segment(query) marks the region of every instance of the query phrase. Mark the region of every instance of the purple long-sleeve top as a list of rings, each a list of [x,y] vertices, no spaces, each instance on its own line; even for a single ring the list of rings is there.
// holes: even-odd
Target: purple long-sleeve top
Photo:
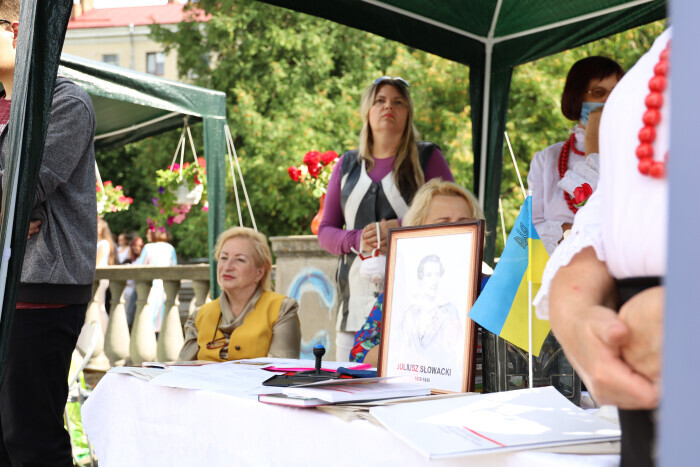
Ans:
[[[319,245],[327,251],[336,255],[350,253],[353,246],[359,252],[362,229],[345,230],[345,222],[344,216],[341,206],[341,191],[340,187],[343,156],[342,155],[334,167],[327,188],[323,217],[318,232]],[[425,168],[425,181],[440,177],[442,180],[454,182],[454,178],[440,149],[436,147],[431,154]],[[374,167],[367,173],[371,180],[376,183],[382,180],[393,168],[394,157],[383,159],[375,159]]]

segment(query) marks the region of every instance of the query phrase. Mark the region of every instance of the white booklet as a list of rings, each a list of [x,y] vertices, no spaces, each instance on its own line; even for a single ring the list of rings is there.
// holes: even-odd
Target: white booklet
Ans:
[[[410,383],[403,383],[383,381],[377,382],[366,382],[361,378],[344,380],[335,385],[325,381],[323,385],[309,385],[284,388],[282,392],[286,395],[300,397],[316,398],[333,403],[356,401],[377,400],[401,397],[418,396],[430,394],[430,389]]]
[[[454,398],[370,408],[370,413],[391,432],[429,459],[456,457],[493,452],[535,449],[547,447],[613,441],[620,439],[619,426],[584,411],[570,402],[553,387],[544,387]]]

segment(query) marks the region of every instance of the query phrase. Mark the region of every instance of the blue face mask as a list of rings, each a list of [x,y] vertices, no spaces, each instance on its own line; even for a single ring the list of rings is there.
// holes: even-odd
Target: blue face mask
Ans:
[[[587,125],[590,112],[595,109],[603,106],[605,103],[595,102],[583,102],[582,105],[580,120],[583,125]]]

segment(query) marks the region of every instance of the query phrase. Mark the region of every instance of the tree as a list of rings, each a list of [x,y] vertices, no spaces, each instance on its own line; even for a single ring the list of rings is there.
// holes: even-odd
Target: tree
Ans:
[[[356,147],[361,123],[358,112],[360,91],[380,75],[401,76],[409,81],[416,112],[415,122],[424,139],[440,144],[458,183],[472,189],[474,156],[472,152],[468,73],[467,67],[380,37],[317,18],[250,0],[203,0],[187,8],[202,8],[211,18],[201,24],[188,17],[175,32],[153,24],[151,33],[167,50],[177,49],[179,74],[199,85],[226,92],[228,118],[259,229],[270,236],[309,233],[309,224],[318,207],[317,201],[289,179],[286,167],[298,164],[308,150],[343,152]],[[515,68],[510,98],[507,127],[523,177],[534,152],[565,138],[570,125],[559,112],[559,100],[568,68],[579,58],[598,53],[617,59],[628,69],[664,28],[657,23]],[[111,152],[99,160],[105,174],[124,184],[126,194],[136,199],[131,216],[118,216],[120,225],[144,225],[155,189],[151,183],[156,169],[169,165],[179,134],[166,134]],[[179,254],[189,257],[207,257],[204,213],[196,212],[194,222],[186,221],[173,230]],[[502,191],[508,232],[523,200],[506,147]],[[229,175],[227,201],[227,225],[238,225],[231,180]],[[201,146],[201,130],[195,126],[195,139]],[[251,226],[244,204],[244,223]],[[131,184],[123,180],[142,180],[146,183]],[[497,253],[504,246],[499,234]]]

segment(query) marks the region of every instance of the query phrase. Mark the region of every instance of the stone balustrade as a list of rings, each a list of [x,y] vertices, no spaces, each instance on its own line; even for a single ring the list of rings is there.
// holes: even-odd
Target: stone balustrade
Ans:
[[[191,280],[194,293],[194,305],[189,308],[189,316],[206,302],[210,287],[209,264],[196,264],[167,267],[122,265],[97,268],[93,290],[94,298],[101,280],[108,279],[112,305],[106,331],[98,332],[97,346],[87,368],[95,370],[106,370],[111,366],[122,366],[126,364],[139,365],[145,361],[176,361],[184,340],[183,327],[184,322],[180,315],[178,298],[182,280]],[[146,306],[153,279],[162,279],[166,293],[165,314],[157,340],[152,315]],[[123,293],[128,280],[134,280],[137,294],[135,318],[130,333],[127,322],[126,305]],[[86,323],[93,321],[100,322],[100,303],[94,299],[87,308]]]

